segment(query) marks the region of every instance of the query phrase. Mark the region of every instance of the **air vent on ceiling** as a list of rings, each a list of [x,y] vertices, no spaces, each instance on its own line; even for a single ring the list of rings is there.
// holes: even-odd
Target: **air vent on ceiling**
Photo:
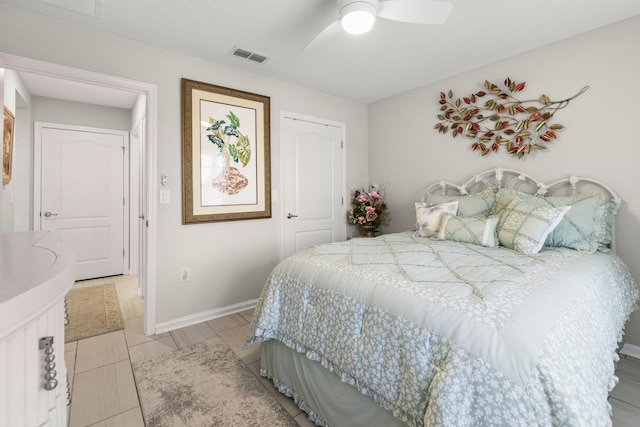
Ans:
[[[230,53],[235,56],[236,56],[252,61],[259,63],[262,63],[268,59],[268,57],[250,51],[239,47],[234,47]]]

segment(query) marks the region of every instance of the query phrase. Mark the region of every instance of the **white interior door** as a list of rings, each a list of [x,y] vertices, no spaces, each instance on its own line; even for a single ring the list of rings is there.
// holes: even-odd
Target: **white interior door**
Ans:
[[[61,244],[75,252],[77,259],[76,280],[123,274],[125,257],[125,213],[128,208],[124,194],[125,178],[125,149],[128,143],[127,132],[59,125],[39,124],[36,134],[40,155],[36,160],[40,165],[40,202],[35,216],[40,219],[40,230],[56,230],[60,233]]]
[[[288,256],[314,245],[344,240],[346,221],[344,211],[344,170],[343,125],[324,123],[320,120],[292,118],[284,115],[281,121],[281,132],[283,156],[283,188],[284,200],[283,225],[283,257]]]

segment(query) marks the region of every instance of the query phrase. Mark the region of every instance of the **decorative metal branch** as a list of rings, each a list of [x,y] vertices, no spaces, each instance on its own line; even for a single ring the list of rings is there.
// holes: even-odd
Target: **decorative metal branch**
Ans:
[[[572,97],[558,101],[553,101],[543,94],[537,99],[520,101],[514,95],[525,88],[526,82],[517,83],[506,77],[503,88],[488,81],[484,82],[485,91],[479,91],[467,97],[455,98],[451,89],[447,94],[440,92],[441,114],[438,114],[439,123],[435,124],[435,129],[444,134],[451,130],[453,138],[461,134],[474,141],[471,145],[472,151],[480,151],[482,156],[498,151],[503,144],[510,155],[520,158],[536,149],[543,150],[548,148],[546,144],[557,138],[557,132],[565,127],[560,124],[551,124],[550,120],[558,110],[565,108],[569,102],[588,90],[589,86],[584,87]],[[483,105],[478,105],[479,98],[490,97]]]

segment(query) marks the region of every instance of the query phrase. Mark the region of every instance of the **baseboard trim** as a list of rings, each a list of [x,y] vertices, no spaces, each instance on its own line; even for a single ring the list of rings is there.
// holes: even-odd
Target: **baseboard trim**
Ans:
[[[157,323],[155,328],[156,334],[170,331],[225,316],[231,314],[236,313],[254,308],[259,300],[255,299],[240,303],[190,315],[163,322]]]
[[[636,358],[640,359],[640,346],[635,345],[627,343],[625,343],[620,351],[621,354],[623,354]]]

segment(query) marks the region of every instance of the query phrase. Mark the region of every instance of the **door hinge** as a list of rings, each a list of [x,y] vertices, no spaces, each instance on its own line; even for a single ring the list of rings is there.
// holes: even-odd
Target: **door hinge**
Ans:
[[[341,205],[344,205],[344,197],[341,197]]]
[[[344,149],[344,142],[345,141],[341,140],[341,149]]]
[[[126,255],[125,249],[124,247],[122,253],[123,251],[123,257],[127,256]]]
[[[126,198],[123,197],[123,206],[126,205]]]
[[[125,146],[122,146],[123,156],[125,153]]]

